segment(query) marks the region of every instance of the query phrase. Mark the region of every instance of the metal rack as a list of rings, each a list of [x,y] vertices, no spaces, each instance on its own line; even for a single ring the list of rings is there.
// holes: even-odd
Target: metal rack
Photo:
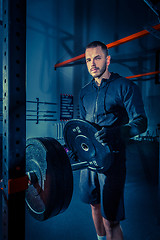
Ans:
[[[30,100],[26,101],[27,108],[26,113],[26,120],[29,121],[35,121],[37,125],[41,121],[53,121],[53,122],[57,121],[54,114],[58,111],[54,110],[48,110],[50,105],[52,108],[57,105],[56,103],[40,101],[39,98],[36,98],[36,101],[34,101]],[[47,109],[47,110],[43,108],[41,111],[42,105],[48,108]]]
[[[32,100],[30,100],[26,101],[26,121],[33,121],[37,123],[35,124],[39,124],[42,121],[49,121],[54,122],[58,120],[55,118],[55,114],[58,112],[55,110],[53,110],[53,107],[58,105],[55,103],[39,101],[39,98],[36,98],[36,101]],[[3,119],[3,111],[0,111],[0,120],[2,123]],[[3,99],[0,99],[0,102],[3,102]],[[44,110],[44,107],[42,108],[42,104],[44,106],[46,107]],[[50,108],[51,106],[51,110]]]
[[[4,0],[3,3],[3,96],[2,94],[3,102],[3,165],[2,169],[3,183],[2,212],[3,219],[2,226],[3,233],[2,239],[14,239],[21,240],[25,239],[25,191],[10,194],[8,191],[8,183],[10,179],[16,179],[25,175],[25,154],[26,132],[26,90],[25,86],[26,76],[26,0]]]

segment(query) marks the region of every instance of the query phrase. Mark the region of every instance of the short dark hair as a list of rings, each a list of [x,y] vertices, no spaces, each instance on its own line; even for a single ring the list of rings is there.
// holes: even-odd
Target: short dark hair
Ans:
[[[90,43],[86,46],[86,49],[90,48],[94,48],[100,46],[106,55],[107,57],[108,53],[108,49],[106,45],[102,42],[98,41],[94,41]]]

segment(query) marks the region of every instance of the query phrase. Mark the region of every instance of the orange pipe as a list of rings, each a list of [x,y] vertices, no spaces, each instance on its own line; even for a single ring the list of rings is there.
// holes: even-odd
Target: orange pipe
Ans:
[[[149,34],[150,32],[146,30],[142,30],[142,31],[136,33],[129,36],[125,37],[121,39],[106,45],[109,48],[107,49],[118,46],[122,44],[136,39],[144,36]],[[61,67],[70,63],[84,58],[85,56],[85,54],[81,54],[81,55],[75,57],[68,60],[64,61],[60,63],[55,64],[54,68],[55,68],[56,71],[56,68]],[[160,30],[160,24],[156,25],[152,27],[156,30]]]
[[[145,73],[131,76],[126,77],[126,78],[131,79],[132,78],[136,78],[146,76],[157,74],[159,74],[160,72],[160,71],[155,71],[153,72]]]

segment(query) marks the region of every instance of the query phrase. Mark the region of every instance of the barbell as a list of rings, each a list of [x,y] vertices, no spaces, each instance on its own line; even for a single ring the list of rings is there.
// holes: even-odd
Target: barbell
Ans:
[[[13,181],[13,190],[14,189],[26,190],[26,204],[29,211],[32,216],[39,221],[43,221],[49,218],[57,215],[65,211],[68,207],[71,201],[73,192],[73,171],[85,168],[101,173],[109,169],[113,160],[113,156],[109,146],[99,143],[96,139],[94,135],[99,129],[99,127],[86,121],[73,119],[67,122],[64,128],[64,138],[67,149],[71,150],[76,155],[78,160],[74,163],[71,164],[65,148],[56,139],[49,137],[29,138],[26,142],[26,175],[23,180],[27,185],[26,189],[22,186],[16,188],[14,185],[24,182],[22,180]],[[14,190],[10,192],[14,192]]]

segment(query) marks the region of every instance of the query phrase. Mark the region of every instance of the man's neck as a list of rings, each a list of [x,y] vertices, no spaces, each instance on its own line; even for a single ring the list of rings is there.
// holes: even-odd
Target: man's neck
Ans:
[[[98,78],[95,78],[95,83],[96,81],[97,86],[100,86],[102,81],[102,79],[109,79],[111,74],[108,70],[107,72],[105,72],[100,78],[96,77]]]

